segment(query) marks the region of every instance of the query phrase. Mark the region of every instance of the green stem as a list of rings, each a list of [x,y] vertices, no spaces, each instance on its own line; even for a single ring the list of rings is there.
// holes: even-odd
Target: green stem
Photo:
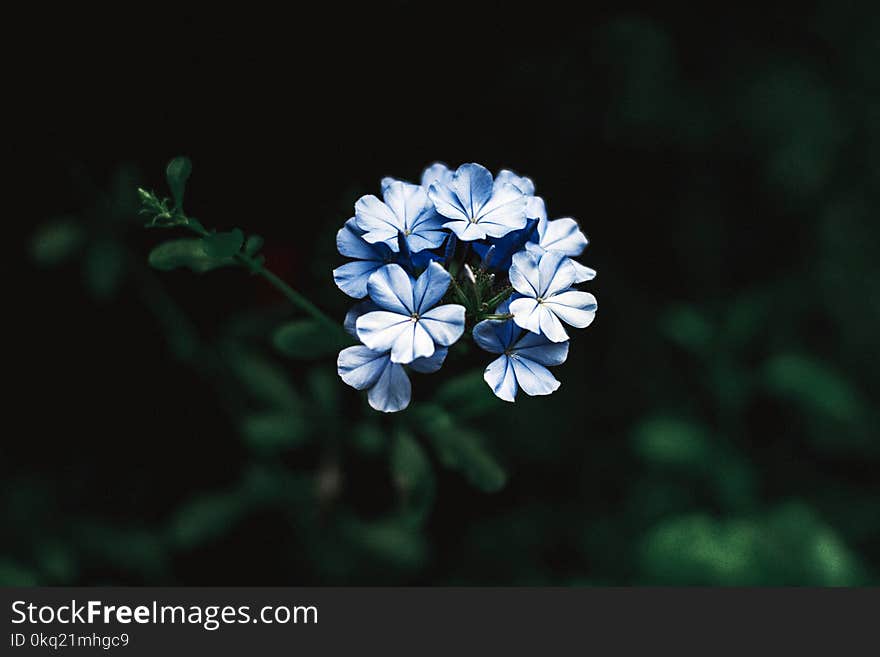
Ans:
[[[335,332],[345,335],[346,341],[350,341],[350,337],[342,325],[332,319],[304,296],[295,290],[273,272],[263,266],[261,262],[243,253],[235,256],[236,261],[251,272],[261,276],[280,292],[290,303],[315,319],[329,327]],[[184,224],[191,231],[202,237],[207,237],[211,233],[198,223],[193,222],[187,218]]]

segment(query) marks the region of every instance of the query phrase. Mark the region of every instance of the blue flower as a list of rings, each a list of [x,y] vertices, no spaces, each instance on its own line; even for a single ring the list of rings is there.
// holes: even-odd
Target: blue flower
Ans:
[[[522,229],[526,224],[525,210],[527,199],[520,189],[507,181],[495,186],[491,174],[485,167],[474,163],[461,165],[447,184],[439,181],[430,184],[428,195],[439,213],[448,219],[442,226],[453,231],[460,240],[471,241],[488,237],[501,237],[514,230]]]
[[[379,352],[390,351],[392,362],[406,364],[422,357],[430,357],[435,353],[436,345],[447,347],[459,339],[464,331],[465,308],[457,304],[448,304],[435,307],[447,291],[451,278],[444,268],[432,261],[416,281],[403,268],[395,264],[385,265],[371,275],[367,285],[369,296],[379,309],[365,314],[356,320],[357,337],[371,350]]]
[[[367,296],[367,283],[370,275],[385,264],[394,263],[401,264],[406,270],[423,269],[432,260],[440,260],[439,256],[427,250],[416,253],[394,252],[384,243],[369,244],[364,238],[362,230],[358,227],[356,219],[352,216],[337,233],[337,248],[341,255],[357,259],[333,270],[334,281],[343,292],[354,298],[362,298]]]
[[[548,221],[546,217],[538,221],[537,230],[533,238],[536,241],[526,244],[527,250],[538,258],[547,250],[568,256],[575,269],[575,283],[580,283],[595,278],[596,271],[572,259],[575,257],[580,256],[588,244],[586,236],[582,233],[574,219],[570,218],[562,218]]]
[[[491,353],[501,355],[489,364],[484,373],[484,380],[498,397],[506,401],[513,402],[519,389],[531,396],[552,394],[561,384],[546,367],[564,363],[568,354],[568,342],[554,343],[545,336],[523,331],[511,320],[484,320],[473,328],[473,337],[478,346]],[[498,308],[499,313],[508,312],[507,302]]]
[[[513,184],[516,187],[527,197],[527,201],[525,214],[528,219],[546,219],[547,215],[546,209],[544,201],[541,197],[535,196],[535,183],[528,177],[520,176],[509,170],[503,169],[496,175],[494,183],[495,187],[505,183]]]
[[[513,255],[513,263],[509,271],[510,283],[520,296],[510,301],[510,311],[516,324],[534,333],[542,333],[553,342],[562,342],[569,339],[562,322],[583,329],[593,321],[597,307],[596,299],[592,294],[570,288],[576,277],[576,271],[569,258],[559,253],[548,251],[537,258],[525,250]]]
[[[383,243],[394,252],[399,251],[398,234],[402,233],[410,251],[414,253],[439,247],[446,237],[446,233],[442,228],[444,219],[435,212],[434,207],[426,192],[420,186],[400,181],[392,181],[383,190],[383,201],[373,195],[367,195],[360,198],[355,205],[355,216],[358,227],[363,231],[363,239],[370,244]]]
[[[395,412],[403,410],[409,405],[411,397],[411,384],[404,367],[391,361],[390,351],[380,352],[372,350],[363,345],[357,345],[342,350],[338,355],[337,366],[338,374],[345,383],[359,390],[367,390],[367,398],[371,407],[380,412]],[[440,369],[447,354],[445,346],[436,349],[432,357],[416,359],[408,366],[415,371],[423,373],[432,373]],[[358,317],[377,308],[370,300],[358,304],[345,316],[345,329],[356,337],[355,325]]]
[[[453,173],[445,164],[437,162],[424,169],[421,179],[421,186],[426,192],[432,183],[447,185],[452,181]],[[389,176],[381,179],[380,183],[380,187],[383,193],[392,183],[397,181],[398,179]]]
[[[492,239],[487,242],[474,242],[472,248],[483,260],[482,266],[487,269],[499,270],[506,272],[511,266],[513,254],[526,247],[537,231],[538,220],[529,219],[525,228],[511,232],[499,239]]]

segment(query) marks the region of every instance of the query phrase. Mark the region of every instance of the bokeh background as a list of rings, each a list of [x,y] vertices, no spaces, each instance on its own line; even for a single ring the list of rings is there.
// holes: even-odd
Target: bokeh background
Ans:
[[[392,2],[353,10],[245,19],[237,15],[56,15],[20,53],[29,66],[15,75],[26,112],[13,147],[24,219],[6,221],[21,261],[11,282],[7,323],[20,333],[12,343],[11,412],[0,448],[0,584],[876,585],[880,568],[880,453],[877,340],[880,320],[880,10],[875,2],[825,2],[731,7],[625,2],[589,7],[442,4]],[[554,371],[564,385],[551,397],[500,403],[480,380],[488,355],[470,351],[431,377],[414,377],[414,407],[398,416],[382,416],[336,377],[334,357],[286,356],[272,346],[275,329],[297,314],[265,282],[237,270],[155,272],[146,263],[150,248],[173,235],[144,230],[136,211],[136,185],[164,191],[164,163],[180,153],[194,160],[186,209],[208,226],[262,234],[268,266],[340,321],[350,301],[332,285],[336,231],[385,174],[416,180],[427,163],[474,161],[532,176],[553,217],[575,216],[592,242],[582,259],[600,273],[587,287],[600,299],[597,321],[574,335],[569,361]]]

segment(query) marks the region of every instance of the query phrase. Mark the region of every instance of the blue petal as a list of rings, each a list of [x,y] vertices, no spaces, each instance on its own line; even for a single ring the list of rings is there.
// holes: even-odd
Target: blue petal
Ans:
[[[539,285],[538,289],[540,297],[546,298],[568,288],[574,283],[575,271],[569,258],[557,252],[548,251],[541,256],[538,265]]]
[[[373,409],[382,412],[397,412],[403,410],[409,405],[411,397],[411,384],[403,366],[393,363],[388,363],[378,380],[368,391],[368,402]]]
[[[438,213],[450,219],[458,221],[468,222],[470,218],[460,200],[450,185],[435,183],[430,185],[428,192],[429,197],[434,204]]]
[[[379,309],[371,300],[365,300],[354,305],[347,313],[344,319],[344,330],[357,339],[356,321],[359,317],[369,312]]]
[[[428,374],[433,373],[439,370],[444,362],[448,352],[447,348],[438,346],[432,356],[419,358],[410,363],[409,367],[416,372]]]
[[[585,328],[594,320],[597,307],[597,300],[592,294],[576,290],[567,290],[549,298],[543,305],[566,323],[578,328]]]
[[[392,183],[397,181],[397,179],[389,176],[381,178],[380,184],[380,188],[383,194],[386,190]]]
[[[493,269],[507,271],[512,263],[513,254],[521,251],[536,232],[537,220],[529,220],[523,229],[511,232],[502,237],[490,241],[491,245],[495,247],[490,259],[485,262],[485,267]],[[490,246],[486,244],[474,243],[473,248],[481,258],[485,258]]]
[[[410,321],[406,327],[398,334],[391,347],[391,361],[395,363],[408,364],[419,358],[432,356],[435,350],[434,341],[421,322]]]
[[[367,313],[357,318],[356,323],[357,336],[366,346],[375,351],[383,352],[392,350],[397,340],[407,332],[411,333],[414,322],[410,316],[381,310]]]
[[[422,326],[436,343],[442,346],[449,346],[458,340],[464,332],[465,324],[465,307],[454,303],[436,307],[421,315],[418,324]]]
[[[413,297],[413,280],[400,265],[390,264],[381,267],[370,276],[367,287],[368,292],[371,298],[380,308],[396,313],[409,316],[414,312],[412,303]]]
[[[533,196],[528,198],[525,212],[527,219],[546,220],[547,214],[545,203],[542,197]]]
[[[570,261],[574,268],[576,274],[575,283],[580,283],[594,279],[597,272],[593,269],[582,264],[577,261],[572,259]]]
[[[484,372],[484,379],[489,386],[500,399],[511,402],[515,401],[517,390],[517,383],[510,357],[502,355],[489,364]]]
[[[340,254],[347,257],[363,260],[380,260],[381,256],[374,246],[365,241],[362,236],[363,232],[358,226],[355,218],[352,216],[338,232],[336,240],[337,248]]]
[[[477,218],[482,208],[492,198],[493,186],[492,174],[484,167],[476,163],[462,164],[455,173],[450,187],[458,198],[460,205],[464,210],[468,218]]]
[[[334,280],[338,287],[346,294],[354,298],[362,298],[367,296],[368,288],[368,282],[371,275],[383,265],[382,262],[371,260],[359,260],[347,263],[333,270],[333,274]]]
[[[569,342],[553,343],[546,336],[527,332],[513,345],[513,353],[545,366],[554,366],[562,364],[567,358],[569,347]]]
[[[501,237],[512,231],[524,228],[526,224],[525,210],[528,198],[517,188],[510,184],[504,184],[494,190],[491,196],[478,210],[477,222],[490,237]]]
[[[361,390],[371,387],[377,382],[390,360],[388,353],[374,351],[362,345],[356,345],[342,350],[339,354],[337,362],[338,374],[343,381],[356,389]]]
[[[522,331],[512,320],[483,320],[474,327],[472,334],[477,345],[481,348],[491,353],[504,353],[512,344]]]
[[[487,235],[486,231],[477,223],[473,223],[469,220],[457,220],[449,221],[443,224],[444,227],[450,229],[456,236],[458,240],[471,242],[470,241],[485,239]]]
[[[355,205],[355,215],[358,227],[364,231],[363,238],[371,244],[383,242],[389,246],[393,251],[397,250],[396,238],[399,230],[406,230],[403,222],[391,209],[388,205],[373,195],[368,195],[360,198]],[[406,184],[395,181],[389,186],[389,190],[399,184]]]
[[[521,251],[513,255],[512,260],[512,264],[509,271],[509,280],[514,289],[521,294],[533,298],[537,298],[540,294],[540,280],[538,266],[539,259],[533,256],[527,251]]]
[[[420,315],[437,304],[443,297],[447,291],[451,280],[449,273],[439,264],[432,261],[416,281],[413,287],[413,311]]]
[[[510,358],[519,387],[527,394],[531,396],[546,395],[551,394],[561,385],[547,368],[536,362],[523,358],[514,356]]]
[[[425,189],[429,188],[432,184],[437,183],[441,185],[449,185],[453,177],[453,172],[449,170],[445,164],[437,162],[426,168],[423,172],[421,180],[421,184]]]
[[[509,183],[514,185],[524,194],[528,196],[533,196],[535,192],[535,186],[532,180],[528,177],[520,176],[509,170],[501,169],[495,178],[495,186],[497,187],[505,183]]]
[[[558,252],[571,257],[579,256],[588,244],[588,240],[580,230],[576,221],[568,217],[549,221],[539,221],[538,230],[539,238],[538,242],[545,250]]]

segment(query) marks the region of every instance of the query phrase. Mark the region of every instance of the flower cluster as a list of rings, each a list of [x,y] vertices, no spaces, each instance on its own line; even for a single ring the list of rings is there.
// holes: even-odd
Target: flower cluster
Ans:
[[[429,374],[441,369],[449,348],[471,327],[472,338],[481,349],[498,356],[485,368],[484,379],[499,398],[513,402],[519,389],[528,395],[547,395],[561,385],[547,368],[566,361],[569,336],[565,326],[584,328],[594,320],[597,306],[595,297],[573,286],[595,278],[596,272],[576,261],[589,242],[571,217],[549,220],[543,198],[536,196],[534,182],[504,169],[495,177],[481,164],[463,164],[455,172],[438,163],[424,170],[420,185],[385,177],[380,183],[382,196],[365,195],[355,203],[355,213],[336,234],[339,253],[351,260],[333,271],[335,283],[344,293],[361,301],[346,315],[345,329],[361,343],[339,352],[338,375],[357,390],[366,390],[371,407],[388,413],[405,409],[411,400],[411,384],[406,370]]]

